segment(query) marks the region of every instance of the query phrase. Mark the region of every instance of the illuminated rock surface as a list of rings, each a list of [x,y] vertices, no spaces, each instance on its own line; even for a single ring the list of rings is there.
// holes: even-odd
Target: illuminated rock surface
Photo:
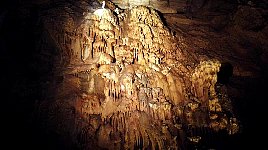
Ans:
[[[251,34],[241,30],[258,30],[264,26],[264,22],[257,10],[242,6],[234,15],[236,20],[226,32],[236,30],[230,41],[229,36],[221,32],[216,34],[209,27],[219,31],[228,24],[222,23],[226,16],[215,17],[207,22],[192,18],[193,13],[189,18],[175,13],[174,9],[167,10],[175,1],[138,1],[129,1],[131,5],[115,1],[121,8],[108,1],[105,2],[105,8],[101,8],[102,4],[95,1],[88,2],[84,1],[77,1],[67,3],[56,3],[54,8],[48,9],[44,6],[40,19],[43,29],[40,35],[40,41],[35,44],[39,47],[43,62],[50,62],[53,80],[43,83],[41,87],[45,87],[42,98],[35,102],[33,117],[48,133],[54,133],[62,139],[69,150],[72,146],[79,149],[190,149],[194,147],[209,149],[216,147],[209,142],[218,140],[212,138],[218,135],[234,136],[240,132],[240,121],[234,113],[232,97],[241,91],[235,89],[229,90],[225,83],[227,79],[223,77],[221,71],[227,68],[228,76],[232,75],[244,77],[259,77],[261,72],[256,64],[251,61],[245,61],[234,56],[242,55],[250,60],[254,59],[251,52],[244,52],[245,48],[237,44],[240,36],[246,36],[253,41],[258,40],[261,45],[267,46],[264,33]],[[244,9],[250,9],[258,21],[254,24],[250,24],[243,13]],[[265,57],[268,52],[263,52],[259,63],[267,66]],[[162,14],[155,9],[162,11],[169,14]],[[141,4],[148,6],[135,6]],[[160,7],[163,3],[166,7]],[[39,70],[43,70],[42,65]]]
[[[57,131],[61,133],[67,132],[78,138],[77,143],[83,150],[91,147],[113,149],[182,149],[184,145],[183,141],[185,137],[181,133],[186,132],[186,127],[190,126],[197,129],[210,130],[226,130],[231,134],[237,133],[239,127],[238,122],[231,122],[236,116],[226,116],[225,109],[221,106],[218,95],[223,93],[220,90],[216,93],[217,74],[221,66],[220,61],[203,56],[199,57],[191,55],[183,49],[182,45],[164,24],[159,15],[154,9],[143,6],[138,6],[122,10],[117,14],[111,11],[116,7],[109,3],[108,7],[96,9],[93,13],[86,13],[82,23],[72,29],[74,23],[72,17],[64,24],[67,35],[64,39],[65,51],[69,51],[69,63],[63,70],[63,82],[56,94],[56,99],[49,111],[55,119],[59,119]],[[74,114],[67,115],[65,110],[73,108]],[[226,95],[221,101],[229,101],[228,96]],[[228,114],[232,114],[232,108],[229,108]],[[50,32],[55,34],[52,28]]]

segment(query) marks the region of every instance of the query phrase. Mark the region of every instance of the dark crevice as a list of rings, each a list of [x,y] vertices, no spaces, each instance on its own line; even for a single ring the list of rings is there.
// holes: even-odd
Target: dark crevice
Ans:
[[[233,74],[233,67],[230,63],[226,62],[227,63],[222,63],[220,69],[220,70],[217,74],[217,78],[218,78],[217,82],[223,84],[227,84],[229,82],[230,78]]]

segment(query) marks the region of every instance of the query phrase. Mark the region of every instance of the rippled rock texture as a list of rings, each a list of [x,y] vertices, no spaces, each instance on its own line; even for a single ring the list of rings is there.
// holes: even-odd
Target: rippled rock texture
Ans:
[[[239,129],[238,121],[233,114],[232,106],[229,98],[222,85],[217,84],[217,75],[221,67],[220,60],[212,59],[204,55],[195,55],[186,50],[182,39],[178,40],[172,32],[161,19],[158,12],[152,8],[144,6],[137,6],[125,9],[119,8],[111,2],[106,2],[106,6],[102,9],[100,4],[94,3],[90,10],[83,11],[83,15],[76,19],[77,13],[68,7],[64,7],[64,11],[55,9],[48,12],[61,16],[56,24],[48,18],[44,19],[44,26],[48,28],[45,36],[54,41],[59,53],[55,59],[55,75],[61,77],[61,82],[54,87],[53,96],[37,105],[40,117],[47,127],[73,142],[75,146],[84,149],[141,149],[185,149],[186,142],[190,141],[194,143],[205,142],[205,133],[225,130],[228,134],[235,134]]]
[[[259,134],[264,132],[267,126],[265,120],[267,112],[266,97],[268,59],[267,0],[250,1],[246,0],[235,1],[223,0],[140,0],[118,1],[84,0],[38,0],[32,1],[10,0],[7,5],[0,5],[0,47],[1,51],[0,60],[2,65],[1,82],[1,90],[3,94],[1,104],[3,144],[10,149],[110,149],[247,149],[261,149],[266,143],[264,138],[260,138]]]

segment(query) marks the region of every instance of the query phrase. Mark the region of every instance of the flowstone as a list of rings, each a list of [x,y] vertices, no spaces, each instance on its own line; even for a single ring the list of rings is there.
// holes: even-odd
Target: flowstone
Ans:
[[[69,129],[76,142],[83,150],[94,147],[98,149],[104,148],[111,149],[183,149],[184,139],[188,139],[196,141],[202,140],[202,136],[187,137],[185,129],[189,126],[199,128],[208,128],[215,131],[226,130],[233,135],[238,129],[237,120],[232,116],[227,116],[222,108],[215,88],[217,81],[217,77],[221,64],[218,60],[210,60],[206,58],[196,58],[182,50],[170,31],[163,23],[158,13],[154,9],[143,6],[137,6],[127,9],[116,9],[116,5],[108,4],[113,6],[113,9],[105,8],[98,9],[93,13],[88,14],[84,22],[75,30],[69,46],[72,50],[69,64],[64,74],[65,78],[56,100],[50,110],[56,116],[60,116],[64,111],[60,109],[75,108],[72,121],[62,117],[63,122],[73,124]],[[58,132],[66,132],[64,127]]]

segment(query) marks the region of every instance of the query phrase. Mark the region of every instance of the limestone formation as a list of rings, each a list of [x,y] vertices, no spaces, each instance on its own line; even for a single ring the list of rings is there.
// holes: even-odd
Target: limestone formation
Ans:
[[[170,31],[163,23],[158,13],[152,8],[144,6],[137,6],[127,9],[120,9],[115,13],[116,5],[105,3],[111,5],[113,9],[108,6],[96,10],[92,13],[85,15],[85,21],[72,31],[68,39],[69,41],[68,49],[71,50],[69,60],[70,64],[66,68],[62,88],[78,89],[76,92],[70,91],[73,96],[67,99],[59,98],[58,102],[68,101],[68,106],[72,106],[75,110],[75,130],[72,134],[79,137],[78,142],[83,150],[93,146],[99,149],[103,148],[110,149],[182,149],[181,141],[184,137],[178,133],[183,132],[185,126],[193,126],[198,128],[207,127],[213,130],[228,130],[230,134],[236,133],[239,127],[235,118],[229,118],[225,115],[218,98],[218,94],[215,88],[217,77],[221,64],[218,60],[200,59],[188,55],[179,48],[180,43],[174,39]],[[199,136],[191,136],[190,141],[197,142],[203,139]]]

